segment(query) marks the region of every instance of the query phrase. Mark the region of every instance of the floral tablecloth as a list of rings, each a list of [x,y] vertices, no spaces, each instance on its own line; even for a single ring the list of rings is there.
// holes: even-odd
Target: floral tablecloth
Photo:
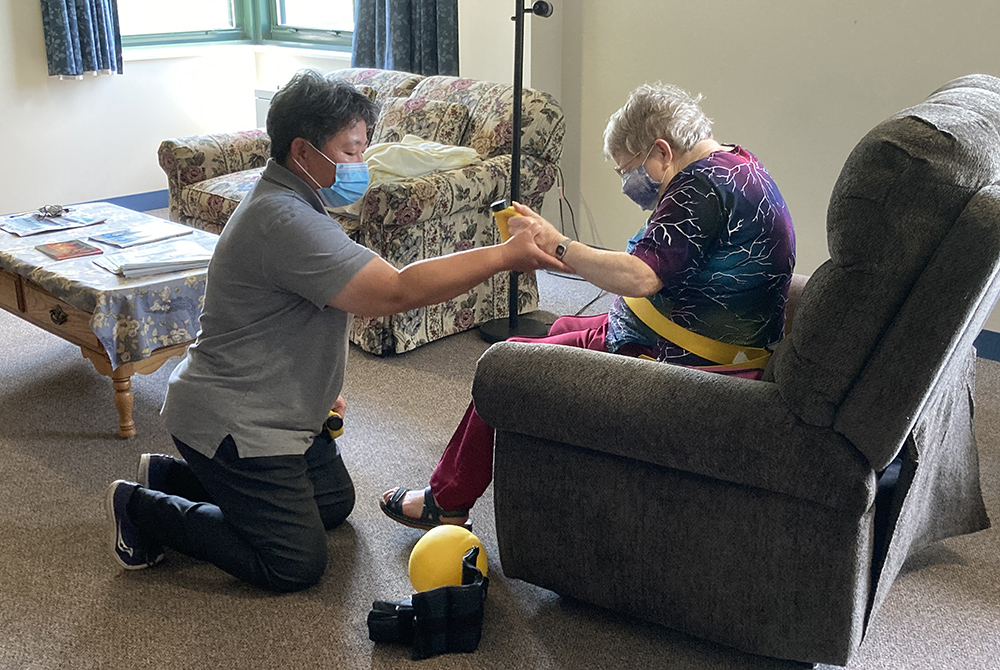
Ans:
[[[109,232],[137,227],[160,219],[107,203],[93,203],[73,207],[74,212],[107,218],[104,223],[62,231],[18,237],[0,230],[0,268],[21,275],[72,306],[92,314],[89,325],[108,353],[113,367],[147,358],[154,349],[193,340],[199,329],[199,319],[203,308],[207,271],[203,269],[125,279],[93,264],[94,256],[56,260],[35,249],[36,245],[73,240],[79,240],[102,248],[107,254],[120,250],[94,242],[88,237]],[[212,251],[219,236],[204,231],[194,230],[180,239],[192,240]]]

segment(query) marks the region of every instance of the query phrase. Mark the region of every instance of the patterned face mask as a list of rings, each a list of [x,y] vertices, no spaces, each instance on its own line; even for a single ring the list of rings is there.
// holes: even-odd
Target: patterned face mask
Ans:
[[[652,145],[639,167],[634,170],[622,175],[622,192],[634,202],[643,210],[649,211],[655,209],[660,197],[659,190],[662,180],[658,182],[650,177],[645,169],[644,164],[653,149]]]
[[[642,209],[649,211],[655,209],[660,197],[659,190],[661,183],[651,178],[646,171],[643,165],[623,176],[622,192]]]

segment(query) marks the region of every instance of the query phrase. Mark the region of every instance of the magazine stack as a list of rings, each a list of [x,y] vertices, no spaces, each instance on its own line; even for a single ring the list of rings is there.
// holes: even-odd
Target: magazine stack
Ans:
[[[213,252],[190,240],[173,240],[167,244],[158,244],[125,249],[119,252],[104,254],[92,262],[108,271],[126,278],[133,278],[156,274],[176,272],[207,267]]]

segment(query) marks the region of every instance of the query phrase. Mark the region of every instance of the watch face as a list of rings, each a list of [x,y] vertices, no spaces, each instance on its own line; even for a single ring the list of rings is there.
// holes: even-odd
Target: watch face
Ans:
[[[563,241],[556,246],[555,253],[555,257],[561,261],[567,250],[568,245],[569,241]]]

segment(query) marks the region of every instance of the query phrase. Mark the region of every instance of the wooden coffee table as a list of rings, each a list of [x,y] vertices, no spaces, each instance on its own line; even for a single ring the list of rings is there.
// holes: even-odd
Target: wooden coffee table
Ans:
[[[132,229],[162,220],[106,203],[91,203],[73,209],[78,212],[107,217],[105,223],[64,231],[19,237],[0,231],[0,307],[29,322],[77,346],[99,373],[112,379],[114,403],[119,416],[119,435],[126,439],[137,435],[132,415],[133,403],[131,379],[134,374],[148,374],[157,370],[171,357],[183,355],[197,332],[204,291],[206,270],[193,270],[126,280],[94,266],[92,256],[56,261],[35,250],[35,245],[78,239],[97,245],[87,239],[91,235],[123,229]],[[182,239],[192,239],[208,249],[214,248],[217,235],[195,230]],[[105,247],[105,254],[117,251],[112,247]]]

